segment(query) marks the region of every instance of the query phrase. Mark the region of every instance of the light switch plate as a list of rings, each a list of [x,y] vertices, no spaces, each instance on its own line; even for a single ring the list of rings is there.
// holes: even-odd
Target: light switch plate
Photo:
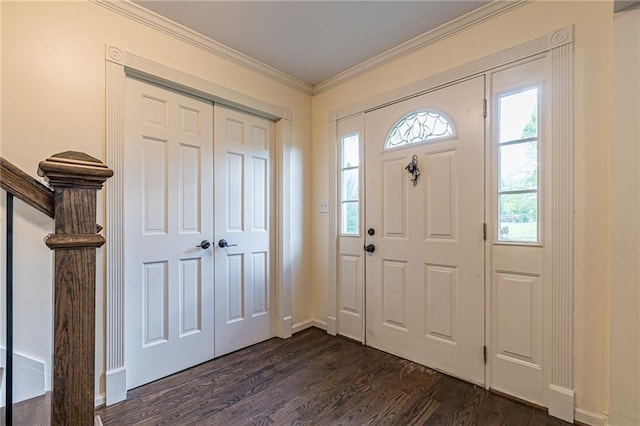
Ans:
[[[328,213],[328,200],[321,200],[319,204],[319,213]]]

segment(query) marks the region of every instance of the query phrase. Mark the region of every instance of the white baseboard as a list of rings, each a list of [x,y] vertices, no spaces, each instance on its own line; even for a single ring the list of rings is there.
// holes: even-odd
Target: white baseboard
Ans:
[[[327,323],[323,321],[317,319],[313,319],[312,322],[312,326],[326,331],[327,329]]]
[[[127,393],[126,382],[126,369],[125,367],[107,371],[105,375],[106,379],[106,387],[105,404],[109,406],[122,401],[126,400]]]
[[[328,334],[335,336],[337,335],[337,321],[335,317],[328,316],[327,321],[327,326],[326,331],[327,329]]]
[[[295,334],[299,332],[309,328],[313,326],[313,320],[308,320],[293,325],[292,330],[292,334]]]
[[[561,387],[553,384],[549,384],[548,391],[548,411],[550,415],[571,423],[573,423],[574,417],[574,404],[575,396],[573,390]]]
[[[286,339],[292,336],[292,333],[296,332],[294,330],[293,332],[292,318],[291,316],[287,316],[282,319],[279,324],[278,328],[277,337],[281,338]]]
[[[101,407],[104,405],[105,405],[106,398],[105,398],[104,394],[97,394],[96,396],[95,394],[94,407],[96,408]]]
[[[599,413],[597,413],[577,407],[575,409],[575,421],[577,421],[590,426],[608,426],[608,419],[606,415]]]
[[[20,353],[14,351],[13,362],[14,373],[13,394],[13,400],[15,403],[43,395],[45,392],[45,363]],[[5,398],[5,390],[6,380],[4,376],[7,370],[3,370],[2,385],[0,391],[0,407],[4,406]],[[6,360],[6,348],[0,348],[0,358],[2,361],[1,367],[5,368],[4,360]]]
[[[327,328],[327,324],[324,322],[317,319],[311,319],[294,325],[292,330],[293,334],[294,334],[309,328],[314,327],[324,330],[328,329]]]

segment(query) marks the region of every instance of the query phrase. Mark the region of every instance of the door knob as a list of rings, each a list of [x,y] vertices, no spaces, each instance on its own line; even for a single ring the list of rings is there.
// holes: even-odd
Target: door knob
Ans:
[[[228,242],[224,239],[220,239],[218,242],[218,246],[221,248],[237,246],[237,244],[228,244]]]
[[[364,246],[364,250],[369,253],[373,253],[375,250],[375,246],[373,244],[369,244]]]
[[[211,243],[207,240],[203,240],[200,244],[196,246],[196,247],[204,249],[208,249],[211,245]]]

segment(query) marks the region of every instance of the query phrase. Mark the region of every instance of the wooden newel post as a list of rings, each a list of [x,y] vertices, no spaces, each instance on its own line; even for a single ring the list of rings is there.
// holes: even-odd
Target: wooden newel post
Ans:
[[[66,152],[53,156],[40,163],[38,173],[46,178],[54,191],[55,209],[55,233],[47,236],[46,245],[55,251],[54,269],[54,327],[53,382],[51,425],[89,426],[94,424],[95,328],[95,283],[96,249],[104,244],[104,238],[97,233],[96,216],[96,193],[114,172],[98,160],[84,153]]]

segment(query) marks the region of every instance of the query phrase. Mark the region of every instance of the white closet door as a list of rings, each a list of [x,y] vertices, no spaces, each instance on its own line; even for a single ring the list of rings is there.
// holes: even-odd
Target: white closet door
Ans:
[[[214,331],[213,316],[213,248],[196,247],[213,236],[212,212],[213,208],[213,108],[212,103],[128,77],[126,85],[126,137],[124,151],[126,180],[125,201],[125,272],[127,389],[133,388],[213,358]]]
[[[215,255],[215,355],[219,356],[265,340],[275,336],[273,304],[275,299],[273,273],[274,219],[272,212],[274,193],[274,166],[272,162],[272,155],[275,136],[275,122],[224,107],[215,105],[214,109],[215,131],[215,232],[216,236]]]

